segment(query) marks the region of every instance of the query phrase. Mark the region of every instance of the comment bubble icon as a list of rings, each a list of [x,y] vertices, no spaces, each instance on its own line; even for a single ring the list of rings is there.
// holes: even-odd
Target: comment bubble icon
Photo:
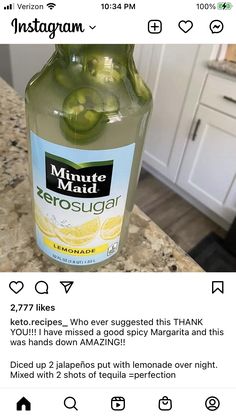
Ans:
[[[38,294],[48,294],[48,288],[49,288],[47,283],[44,281],[38,281],[35,285],[35,289]]]

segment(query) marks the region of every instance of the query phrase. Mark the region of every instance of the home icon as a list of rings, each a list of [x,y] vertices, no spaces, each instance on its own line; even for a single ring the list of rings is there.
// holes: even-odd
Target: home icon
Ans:
[[[17,402],[16,407],[17,411],[23,411],[21,410],[30,411],[31,409],[31,403],[24,397],[23,397]]]

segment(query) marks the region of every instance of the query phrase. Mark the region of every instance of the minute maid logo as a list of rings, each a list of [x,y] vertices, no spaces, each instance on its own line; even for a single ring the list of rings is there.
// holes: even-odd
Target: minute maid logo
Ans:
[[[81,163],[77,164],[68,160],[62,158],[45,152],[46,182],[46,187],[51,190],[60,194],[69,196],[87,198],[91,198],[107,196],[110,194],[113,166],[113,160],[95,162]]]

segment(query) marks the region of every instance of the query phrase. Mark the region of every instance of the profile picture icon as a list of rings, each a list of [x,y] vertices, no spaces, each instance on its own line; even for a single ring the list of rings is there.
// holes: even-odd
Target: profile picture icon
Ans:
[[[218,409],[220,405],[220,402],[218,398],[214,396],[213,396],[206,398],[205,404],[206,408],[210,411],[214,411]]]

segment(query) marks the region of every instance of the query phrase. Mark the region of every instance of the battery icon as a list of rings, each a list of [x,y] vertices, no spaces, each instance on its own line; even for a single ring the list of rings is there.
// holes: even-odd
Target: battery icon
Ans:
[[[217,9],[222,10],[231,10],[233,6],[234,5],[230,2],[221,2],[217,3]]]

